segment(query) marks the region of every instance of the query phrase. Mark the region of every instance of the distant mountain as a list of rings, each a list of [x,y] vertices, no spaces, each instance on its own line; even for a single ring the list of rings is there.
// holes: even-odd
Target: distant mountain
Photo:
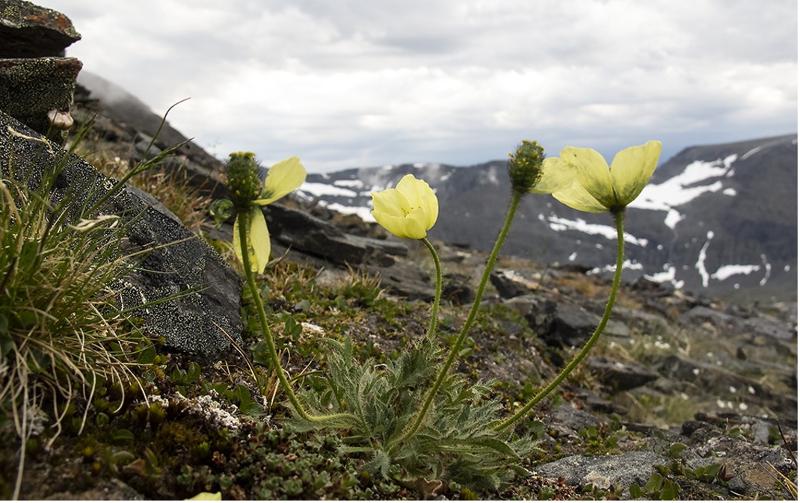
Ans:
[[[795,299],[797,286],[797,135],[686,148],[658,168],[651,183],[627,211],[626,277],[642,275],[659,282],[668,282],[688,290],[748,300],[769,299]],[[300,194],[338,212],[354,213],[369,221],[370,192],[391,186],[409,172],[427,181],[437,191],[441,209],[439,220],[432,232],[434,238],[485,250],[491,246],[503,216],[510,189],[504,160],[466,167],[432,164],[411,164],[346,170],[333,173],[310,175]],[[529,196],[524,199],[504,252],[548,263],[576,263],[601,274],[613,268],[615,231],[610,216],[581,213],[564,206],[548,196]]]

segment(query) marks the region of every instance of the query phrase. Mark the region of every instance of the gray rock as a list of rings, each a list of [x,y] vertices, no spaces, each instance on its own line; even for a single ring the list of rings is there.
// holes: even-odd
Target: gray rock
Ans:
[[[568,402],[560,405],[553,410],[548,416],[546,420],[546,424],[551,433],[561,436],[569,436],[578,437],[582,431],[592,427],[596,427],[600,425],[602,421],[596,416],[591,413],[581,409],[576,408],[573,403]]]
[[[466,275],[454,273],[444,274],[442,295],[443,299],[452,302],[453,304],[460,305],[471,303],[475,297],[475,293],[473,289],[470,285],[470,278]]]
[[[771,426],[768,422],[758,420],[752,425],[751,430],[753,437],[754,442],[761,445],[769,445],[770,430]]]
[[[49,56],[63,56],[64,49],[81,38],[80,34],[75,30],[70,20],[64,15],[56,11],[38,6],[26,1],[18,0],[0,0],[0,58],[25,58]]]
[[[50,500],[92,500],[96,501],[107,500],[142,500],[146,499],[143,495],[117,478],[110,478],[106,480],[101,479],[95,479],[95,485],[88,489],[80,491],[70,491],[58,492],[46,495],[45,499]]]
[[[583,486],[589,484],[601,489],[622,488],[627,493],[627,489],[633,482],[643,486],[655,471],[653,466],[666,463],[667,459],[660,455],[646,451],[632,451],[620,455],[594,456],[575,455],[567,457],[536,467],[535,472],[539,475],[551,478],[561,478],[568,484],[575,486]]]
[[[782,499],[786,497],[780,485],[776,483],[776,474],[771,466],[783,473],[789,473],[794,467],[789,451],[782,446],[766,446],[755,444],[740,438],[733,438],[722,431],[707,428],[698,431],[704,435],[694,434],[695,445],[691,445],[684,456],[687,465],[692,469],[717,464],[724,466],[727,487],[737,494],[751,497],[758,495],[767,499]]]
[[[587,360],[587,365],[597,377],[599,381],[616,391],[627,391],[642,386],[659,378],[658,374],[649,370],[638,364],[613,361],[604,357],[594,357]]]
[[[724,326],[732,321],[734,317],[707,307],[701,306],[696,306],[682,315],[679,320],[685,324],[700,324],[704,322],[709,322],[714,325],[719,326]]]
[[[540,326],[539,331],[550,344],[561,346],[578,346],[583,344],[592,334],[600,322],[600,317],[575,304],[564,302],[550,304],[550,327]],[[624,337],[629,336],[629,331],[624,324],[616,320],[609,320],[604,331],[605,335]]]
[[[756,317],[745,320],[743,324],[745,330],[749,330],[755,335],[760,335],[775,339],[782,341],[793,341],[796,337],[796,330],[791,329],[787,323],[783,323],[777,320],[764,317]]]
[[[145,250],[161,244],[165,247],[147,253],[139,266],[121,285],[121,301],[126,309],[192,290],[189,294],[135,311],[143,320],[143,329],[154,335],[164,337],[169,346],[190,353],[210,356],[218,354],[230,347],[229,337],[238,340],[242,329],[239,313],[241,286],[239,278],[209,246],[180,224],[174,216],[146,195],[134,189],[125,189],[115,196],[100,210],[104,213],[120,215],[126,223],[136,219],[128,228],[128,245],[135,250]],[[113,183],[83,160],[67,153],[4,113],[0,112],[0,169],[6,177],[12,168],[17,176],[28,178],[31,186],[38,184],[44,171],[63,161],[63,170],[57,181],[52,196],[55,202],[68,194],[76,198],[71,207],[76,218],[81,204],[92,205]]]
[[[737,390],[739,399],[752,404],[758,404],[783,413],[791,420],[796,420],[797,408],[796,396],[774,392],[767,386],[756,380],[745,376],[744,367],[740,369],[730,368],[734,361],[730,359],[726,368],[699,361],[686,358],[673,354],[663,358],[658,362],[656,369],[660,375],[678,381],[687,382],[704,390],[717,393],[721,397],[730,396],[730,388]],[[749,365],[747,373],[752,374],[760,367],[740,361],[739,365]],[[747,393],[743,390],[753,390]]]
[[[550,345],[558,347],[570,347],[582,345],[591,335],[599,323],[600,317],[580,306],[567,302],[556,302],[538,294],[529,293],[506,300],[504,303],[524,316],[530,325],[542,339]],[[624,338],[630,336],[630,331],[626,324],[619,320],[612,317],[609,321],[604,331],[604,335]]]
[[[669,282],[664,282],[660,283],[649,280],[643,276],[641,276],[629,284],[628,286],[631,290],[636,292],[645,297],[656,298],[669,296],[673,294],[676,288]]]
[[[265,208],[265,214],[271,232],[279,242],[308,254],[326,259],[338,264],[358,265],[368,263],[389,267],[396,262],[391,255],[406,255],[409,251],[404,245],[394,241],[376,239],[346,234],[333,225],[304,212],[279,205],[270,205]]]
[[[46,134],[50,126],[49,112],[54,111],[69,114],[76,78],[82,67],[81,62],[74,58],[49,57],[32,59],[0,59],[0,109],[6,113],[42,134]]]
[[[407,261],[399,261],[387,267],[373,266],[368,266],[366,270],[373,274],[379,275],[381,279],[381,286],[387,289],[390,293],[413,300],[431,301],[434,296],[434,285],[431,277],[414,264]]]
[[[514,271],[510,270],[496,270],[491,273],[490,277],[490,281],[497,291],[501,298],[508,299],[524,295],[530,293],[536,286],[536,284],[527,280]]]

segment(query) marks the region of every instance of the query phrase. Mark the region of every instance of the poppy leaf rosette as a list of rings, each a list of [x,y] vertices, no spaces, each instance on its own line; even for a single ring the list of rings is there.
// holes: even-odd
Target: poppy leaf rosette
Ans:
[[[609,167],[602,155],[591,148],[567,147],[562,150],[559,158],[546,159],[551,165],[559,167],[558,172],[569,173],[573,181],[565,187],[553,192],[553,196],[563,204],[580,211],[597,213],[609,211],[615,212],[621,211],[638,197],[656,169],[662,148],[661,142],[653,140],[641,145],[629,147],[618,152]]]
[[[247,212],[246,220],[248,224],[247,234],[248,256],[252,272],[263,273],[269,261],[271,248],[269,232],[263,212],[262,207],[277,201],[302,185],[306,178],[306,170],[297,157],[292,157],[275,164],[268,170],[260,191],[240,212]],[[238,259],[243,262],[239,230],[241,216],[237,216],[234,226],[233,235],[233,242],[234,250]],[[253,159],[252,169],[258,171],[258,166]]]
[[[403,177],[394,188],[390,188],[380,192],[371,193],[373,205],[372,215],[379,224],[397,237],[413,239],[424,239],[427,235],[427,231],[432,228],[438,217],[438,200],[434,192],[426,182],[408,174]]]

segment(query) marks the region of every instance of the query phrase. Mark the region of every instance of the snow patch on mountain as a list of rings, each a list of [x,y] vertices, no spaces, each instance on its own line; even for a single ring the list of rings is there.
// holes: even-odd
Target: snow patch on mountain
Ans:
[[[652,184],[645,186],[638,198],[628,206],[635,208],[665,211],[667,212],[664,222],[667,227],[674,229],[676,224],[685,217],[676,208],[689,202],[707,192],[717,192],[723,189],[723,184],[718,179],[730,173],[732,164],[738,159],[737,154],[732,154],[722,159],[717,159],[713,161],[695,161],[687,165],[683,172],[659,184]]]
[[[761,265],[725,265],[718,268],[716,272],[710,275],[710,277],[719,281],[723,281],[734,275],[742,275],[740,274],[748,275],[761,269]]]
[[[337,203],[329,203],[327,204],[322,204],[327,208],[343,214],[354,214],[356,215],[366,222],[371,223],[376,222],[369,208],[352,206],[347,206]]]
[[[354,198],[359,195],[355,191],[323,183],[318,183],[306,182],[301,186],[299,190],[317,197],[324,196],[349,197]]]
[[[668,282],[672,283],[675,288],[679,289],[683,287],[685,283],[683,280],[677,280],[676,277],[677,269],[669,263],[664,265],[664,271],[650,275],[645,275],[644,277],[649,280],[660,283]]]
[[[696,263],[695,262],[695,267],[700,275],[703,287],[708,287],[710,276],[705,265],[705,261],[707,257],[707,250],[714,236],[713,231],[708,231],[707,235],[707,239],[700,251],[698,255],[698,259]]]
[[[596,267],[588,271],[587,274],[593,275],[598,274],[602,272],[611,272],[616,270],[616,264],[611,264],[601,267]],[[623,261],[622,269],[637,270],[643,270],[643,266],[642,264],[632,260],[627,259]]]
[[[337,180],[332,183],[336,186],[343,187],[349,187],[355,189],[361,189],[364,187],[364,183],[358,179],[343,179],[341,180]]]
[[[760,280],[759,285],[762,286],[766,285],[770,277],[771,273],[771,264],[767,260],[767,256],[761,253],[761,257],[764,267],[765,273],[764,277]]]
[[[600,235],[611,240],[615,240],[617,235],[616,229],[610,226],[598,224],[591,224],[582,219],[572,220],[555,216],[551,216],[547,218],[549,227],[555,231],[575,230],[589,234],[596,235]],[[624,235],[624,240],[629,243],[644,247],[648,245],[648,240],[643,238],[638,238],[626,232]],[[540,220],[544,220],[544,215],[539,215]]]

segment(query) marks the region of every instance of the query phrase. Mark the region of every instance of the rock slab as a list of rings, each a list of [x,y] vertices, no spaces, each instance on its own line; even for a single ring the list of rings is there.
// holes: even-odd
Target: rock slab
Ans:
[[[65,48],[81,38],[80,34],[76,31],[71,22],[66,16],[56,11],[38,6],[30,2],[19,0],[0,0],[0,58],[31,58],[51,56],[62,56]]]
[[[72,101],[76,78],[82,67],[82,63],[74,58],[47,57],[31,59],[0,59],[0,109],[40,133],[47,134],[50,127],[49,113],[53,111],[69,114]]]
[[[664,464],[668,462],[665,457],[649,451],[632,451],[620,455],[592,456],[576,455],[567,457],[536,467],[535,471],[539,475],[551,478],[561,478],[570,485],[581,486],[590,484],[601,489],[617,488],[626,490],[633,482],[643,486],[655,471],[654,465]]]
[[[125,281],[120,290],[121,301],[126,309],[180,294],[178,298],[146,307],[135,313],[143,319],[143,328],[152,335],[164,338],[168,346],[189,353],[204,356],[216,356],[229,348],[232,340],[240,340],[242,325],[239,314],[241,283],[236,273],[228,267],[218,254],[181,224],[179,220],[150,196],[129,187],[112,198],[100,211],[105,214],[120,215],[124,221],[136,220],[128,227],[128,239],[134,251],[162,247],[147,253],[144,260]],[[64,167],[51,196],[55,202],[68,194],[76,198],[72,207],[95,202],[113,183],[82,159],[68,153],[6,114],[0,111],[0,171],[6,177],[13,169],[15,176],[28,180],[30,187],[38,184],[45,170],[61,161]]]

